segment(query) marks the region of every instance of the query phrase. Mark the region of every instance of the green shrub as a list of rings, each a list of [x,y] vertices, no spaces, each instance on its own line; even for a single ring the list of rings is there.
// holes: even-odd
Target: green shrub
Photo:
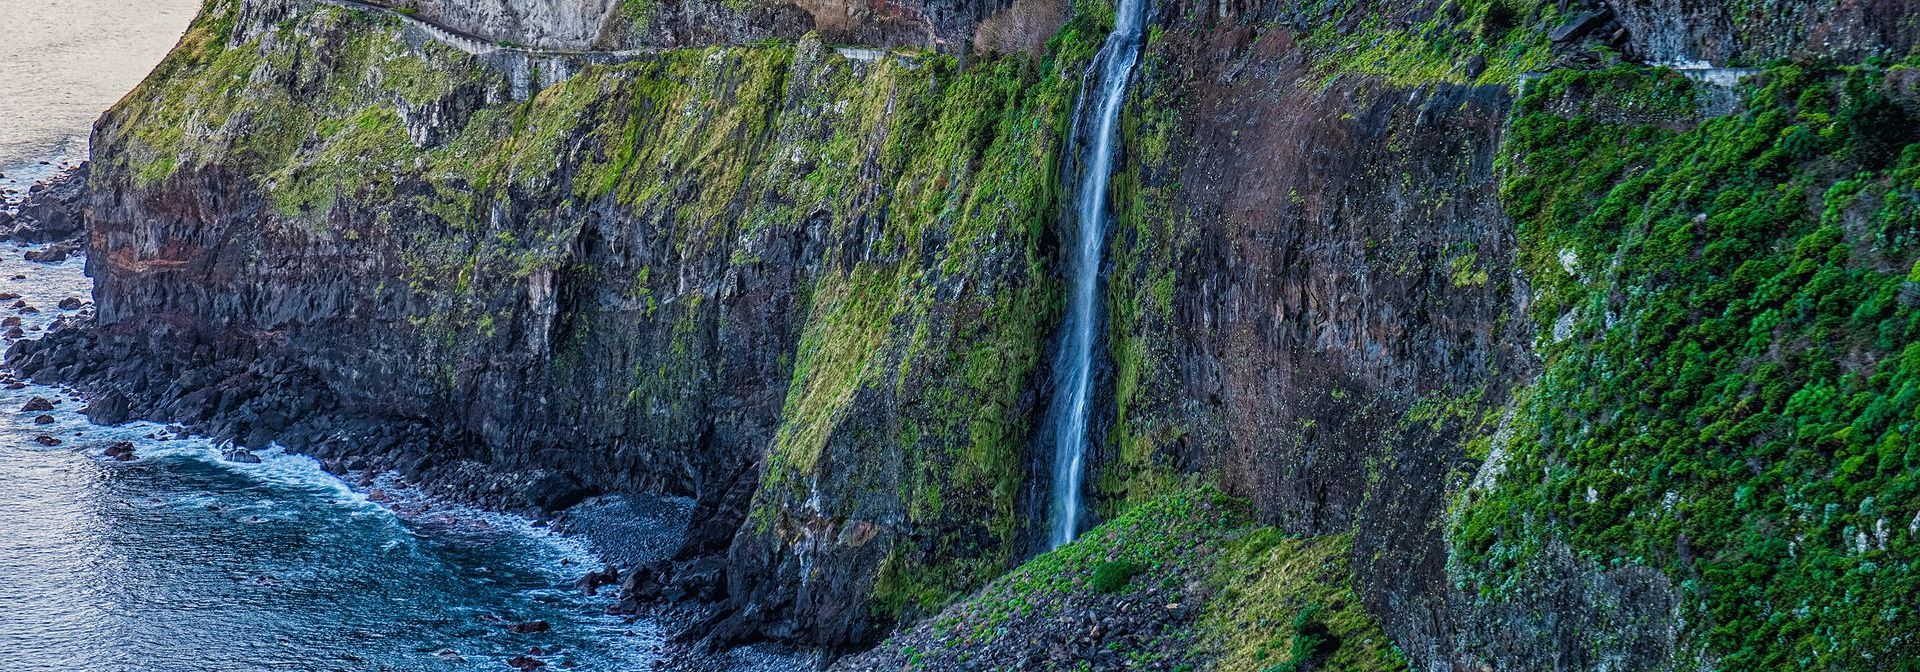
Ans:
[[[1128,585],[1134,577],[1144,571],[1145,567],[1137,563],[1122,560],[1103,562],[1096,566],[1091,581],[1092,587],[1098,592],[1108,594],[1118,593]]]
[[[1847,152],[1866,169],[1883,168],[1900,150],[1914,139],[1913,125],[1902,108],[1889,99],[1878,82],[1860,72],[1848,78],[1846,102],[1839,112],[1838,121],[1846,135]]]
[[[1323,660],[1339,649],[1340,641],[1319,617],[1320,605],[1311,605],[1299,611],[1292,623],[1292,637],[1289,659],[1265,668],[1261,672],[1297,672],[1316,662]]]

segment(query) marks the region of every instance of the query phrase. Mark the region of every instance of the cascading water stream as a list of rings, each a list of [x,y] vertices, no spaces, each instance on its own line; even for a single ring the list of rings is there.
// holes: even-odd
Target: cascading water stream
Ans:
[[[1049,546],[1056,547],[1072,541],[1079,529],[1084,465],[1089,442],[1088,417],[1092,388],[1093,351],[1100,298],[1099,286],[1107,216],[1107,195],[1118,120],[1126,88],[1139,54],[1145,0],[1119,0],[1113,29],[1093,63],[1090,81],[1080,104],[1082,111],[1089,100],[1094,104],[1091,117],[1081,116],[1080,123],[1092,122],[1081,153],[1081,181],[1075,197],[1078,233],[1071,258],[1071,292],[1054,370],[1056,379],[1050,414],[1056,455],[1052,497],[1053,520]]]

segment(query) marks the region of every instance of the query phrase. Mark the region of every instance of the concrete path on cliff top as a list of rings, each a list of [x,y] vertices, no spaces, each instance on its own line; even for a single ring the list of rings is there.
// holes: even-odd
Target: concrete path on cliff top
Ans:
[[[357,0],[315,0],[321,3],[352,10],[375,12],[396,18],[406,25],[419,30],[433,39],[470,55],[484,56],[502,53],[513,53],[533,59],[567,59],[593,63],[618,63],[636,60],[659,53],[661,49],[653,48],[611,51],[577,50],[530,47],[496,41],[446,26],[383,6]],[[833,51],[850,60],[872,62],[892,54],[889,50],[852,47],[835,47]]]

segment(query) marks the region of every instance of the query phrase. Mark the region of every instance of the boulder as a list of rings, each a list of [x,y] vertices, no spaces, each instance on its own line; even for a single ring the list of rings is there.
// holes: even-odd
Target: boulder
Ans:
[[[121,462],[136,460],[135,447],[131,442],[121,441],[109,445],[104,452],[105,456]]]
[[[96,424],[109,425],[119,425],[129,421],[131,414],[130,403],[127,397],[116,391],[110,391],[95,398],[84,411],[90,420]]]
[[[227,461],[236,463],[253,464],[261,463],[262,459],[249,450],[243,447],[234,447],[223,451],[222,458]]]
[[[518,634],[527,634],[547,632],[551,629],[550,623],[544,620],[533,620],[524,622],[512,623],[507,626],[508,631]]]
[[[528,505],[542,512],[554,512],[567,509],[595,493],[569,476],[555,472],[549,472],[529,483],[521,489],[522,496]]]
[[[85,226],[85,208],[87,200],[90,164],[84,163],[77,167],[32,187],[5,234],[5,238],[28,243],[42,243],[71,240],[83,235]]]
[[[575,587],[590,596],[596,595],[601,587],[621,582],[621,574],[618,568],[613,566],[608,566],[601,570],[586,574],[575,582]]]
[[[25,252],[23,256],[27,261],[41,263],[57,263],[65,261],[80,250],[80,245],[76,242],[68,242],[54,243],[42,248]]]

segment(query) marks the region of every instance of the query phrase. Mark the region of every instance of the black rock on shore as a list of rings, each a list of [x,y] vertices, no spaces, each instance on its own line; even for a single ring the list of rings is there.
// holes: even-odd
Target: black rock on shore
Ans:
[[[59,246],[68,254],[78,251],[85,236],[85,213],[89,192],[90,163],[82,163],[76,167],[31,187],[23,200],[16,203],[0,204],[0,239],[29,243],[44,243],[63,242],[72,244]]]

